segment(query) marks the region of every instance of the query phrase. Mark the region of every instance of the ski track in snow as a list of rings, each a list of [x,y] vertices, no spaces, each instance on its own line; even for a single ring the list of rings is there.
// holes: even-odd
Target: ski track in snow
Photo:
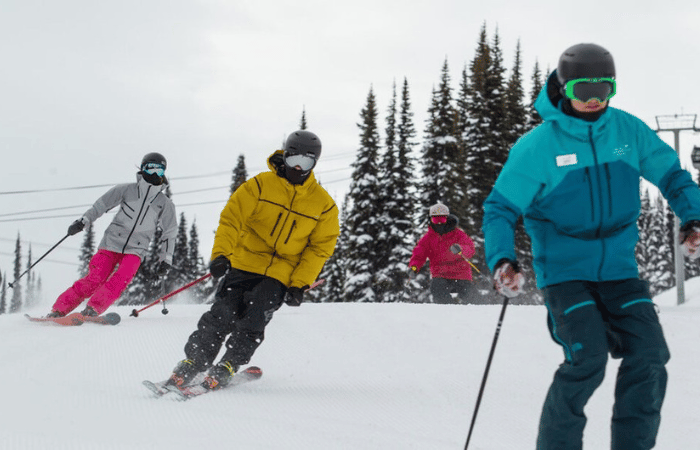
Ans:
[[[402,449],[463,449],[501,306],[416,305],[412,304],[310,304],[278,310],[252,363],[263,368],[262,379],[182,402],[171,393],[157,400],[140,382],[145,379],[161,382],[184,355],[183,346],[207,305],[172,304],[166,317],[154,308],[133,319],[127,307],[111,308],[123,316],[117,327],[87,323],[76,328],[29,322],[20,314],[0,315],[0,382],[6,388],[0,408],[0,449],[168,449],[215,448],[345,450]],[[548,336],[544,306],[509,306],[470,445],[471,450],[533,449],[541,405],[554,371],[564,356]],[[697,300],[681,307],[663,306],[661,316],[673,357],[668,367],[670,379],[657,450],[698,449],[697,419],[700,415],[699,284]],[[590,450],[609,448],[609,423],[617,361],[610,361],[604,383],[589,402],[584,448]],[[662,300],[672,305],[670,293]]]

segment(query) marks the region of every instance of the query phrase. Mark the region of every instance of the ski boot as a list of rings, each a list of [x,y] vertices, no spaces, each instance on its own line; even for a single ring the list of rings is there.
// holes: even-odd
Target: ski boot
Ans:
[[[64,317],[66,314],[59,311],[53,310],[44,317],[49,318],[57,318]]]
[[[201,371],[201,367],[196,364],[194,360],[186,359],[179,362],[174,369],[167,383],[167,384],[179,387],[183,387],[190,383],[195,376]]]
[[[88,305],[85,308],[80,314],[83,316],[94,317],[98,316],[99,314],[94,308]]]
[[[239,368],[240,367],[227,361],[223,361],[210,368],[202,384],[206,388],[212,390],[220,389],[228,385]]]

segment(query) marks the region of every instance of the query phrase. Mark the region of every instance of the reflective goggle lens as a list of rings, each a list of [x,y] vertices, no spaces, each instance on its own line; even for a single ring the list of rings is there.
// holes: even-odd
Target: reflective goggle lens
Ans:
[[[614,78],[581,78],[568,81],[565,85],[565,94],[567,98],[580,101],[585,103],[594,98],[596,98],[601,102],[608,100],[614,96],[616,92],[616,82]]]
[[[302,171],[307,171],[313,168],[315,164],[316,160],[313,156],[297,154],[285,154],[284,158],[287,165],[291,167],[295,167],[299,166]]]
[[[148,174],[155,174],[161,177],[165,174],[164,173],[165,168],[162,164],[154,163],[147,163],[142,166],[142,171]]]
[[[447,219],[447,216],[432,216],[431,219],[432,223],[435,224],[442,224],[446,223]]]

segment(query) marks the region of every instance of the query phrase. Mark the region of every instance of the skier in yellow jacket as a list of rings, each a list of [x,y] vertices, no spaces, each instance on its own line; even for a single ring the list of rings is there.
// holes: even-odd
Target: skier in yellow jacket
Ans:
[[[334,250],[339,231],[338,209],[332,198],[316,181],[312,171],[321,155],[321,142],[316,135],[302,129],[291,134],[286,141],[284,151],[278,150],[267,159],[271,171],[261,173],[248,180],[233,193],[221,214],[212,251],[210,271],[214,278],[224,277],[219,284],[211,310],[202,315],[197,330],[191,334],[185,347],[186,358],[175,367],[168,382],[181,387],[191,383],[196,374],[208,370],[202,385],[210,390],[226,386],[241,365],[247,364],[264,338],[264,331],[274,312],[284,303],[293,306],[300,306],[306,288],[313,283]],[[218,364],[212,365],[226,339],[226,351]]]

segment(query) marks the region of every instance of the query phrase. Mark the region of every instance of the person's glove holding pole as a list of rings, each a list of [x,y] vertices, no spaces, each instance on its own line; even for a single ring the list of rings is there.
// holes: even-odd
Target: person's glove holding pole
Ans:
[[[85,225],[86,224],[85,219],[81,218],[79,219],[74,221],[69,227],[67,233],[68,235],[72,236],[78,233],[84,229]]]
[[[301,287],[289,287],[285,295],[284,302],[289,306],[299,307],[302,304],[304,292],[310,287],[308,285]]]
[[[700,221],[692,220],[684,224],[680,229],[680,239],[682,251],[685,256],[692,260],[694,260],[700,257]]]
[[[227,257],[223,255],[220,255],[210,262],[209,270],[213,278],[219,278],[227,273],[231,267],[230,262]]]
[[[494,288],[501,294],[507,297],[512,298],[522,293],[525,280],[523,275],[520,271],[517,261],[502,259],[496,264],[494,274]]]
[[[416,266],[410,266],[408,272],[408,278],[412,280],[416,278],[417,276],[418,271]]]

